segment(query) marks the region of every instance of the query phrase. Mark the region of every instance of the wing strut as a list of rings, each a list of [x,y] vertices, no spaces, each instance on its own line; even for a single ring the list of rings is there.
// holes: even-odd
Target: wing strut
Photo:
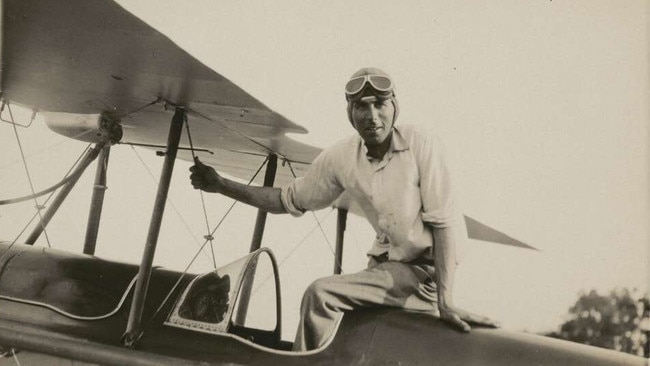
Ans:
[[[107,142],[103,141],[94,146],[91,150],[87,151],[84,157],[75,171],[70,176],[73,178],[65,184],[61,189],[39,221],[38,225],[33,230],[25,241],[25,244],[32,245],[34,244],[59,208],[73,188],[85,170],[96,158]]]
[[[177,108],[171,122],[167,142],[167,148],[161,174],[146,242],[137,278],[137,282],[129,315],[126,331],[122,339],[122,343],[128,347],[132,347],[142,334],[142,316],[149,283],[152,270],[152,266],[161,225],[166,202],[181,134],[184,121],[186,117],[186,111],[181,108]]]
[[[105,145],[99,155],[96,172],[92,198],[87,224],[83,253],[86,254],[94,255],[95,252],[97,236],[99,227],[106,187],[106,174],[108,165],[108,161],[110,153],[110,145]]]
[[[343,247],[344,243],[344,237],[346,228],[346,224],[348,211],[345,209],[338,208],[337,211],[337,221],[336,246],[334,266],[334,274],[341,274],[342,270]]]
[[[249,279],[242,284],[240,299],[240,303],[235,322],[239,324],[244,324],[249,306],[253,283],[252,279]],[[260,248],[264,232],[267,215],[267,212],[262,210],[258,210],[255,226],[251,243],[250,252],[256,251]],[[277,169],[277,155],[271,153],[268,156],[263,186],[268,187],[273,186]]]
[[[257,216],[250,249],[250,253],[260,248],[263,235],[265,227],[267,212],[259,209]],[[267,164],[264,180],[264,186],[268,187],[272,187],[274,183],[277,169],[277,155],[273,154],[269,154]]]

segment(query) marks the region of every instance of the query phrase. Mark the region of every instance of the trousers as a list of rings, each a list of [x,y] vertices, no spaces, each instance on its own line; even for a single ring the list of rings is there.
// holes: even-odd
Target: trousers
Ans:
[[[382,261],[371,256],[367,268],[357,273],[331,276],[316,280],[306,289],[301,304],[301,317],[293,347],[293,351],[305,351],[319,348],[327,342],[343,312],[365,307],[386,306],[430,313],[435,316],[439,316],[434,266],[427,264],[417,264],[392,261]]]

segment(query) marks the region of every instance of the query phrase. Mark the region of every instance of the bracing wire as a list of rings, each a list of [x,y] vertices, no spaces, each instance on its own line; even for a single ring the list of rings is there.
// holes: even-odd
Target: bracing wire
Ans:
[[[317,225],[321,232],[329,248],[337,263],[337,264],[341,269],[341,273],[343,273],[342,266],[342,265],[338,260],[336,257],[335,251],[333,248],[331,243],[327,237],[327,236],[321,224],[321,223],[314,212],[312,210],[312,214],[314,218],[317,223]],[[298,177],[297,176],[292,166],[291,161],[287,160],[284,161],[286,161],[289,168],[294,179]]]
[[[306,241],[320,225],[319,223],[316,223],[309,232],[304,235],[300,241],[296,245],[292,247],[288,254],[276,265],[280,268]],[[269,274],[271,275],[266,276],[253,291],[252,294],[254,294],[268,282],[268,280],[272,278],[274,274]],[[321,221],[325,221],[334,210],[332,207],[321,219]],[[343,271],[340,272],[343,273]]]
[[[278,156],[285,157],[279,153],[243,133],[227,125],[221,121],[217,119],[213,119],[199,112],[194,110],[189,109],[187,110],[205,119],[216,123],[226,130],[227,130],[260,147],[268,151],[277,154]]]
[[[35,195],[35,191],[29,170],[27,164],[22,146],[17,129],[15,123],[12,123],[13,128],[20,153],[28,180],[32,194]],[[34,203],[40,219],[40,225],[42,226],[48,247],[52,248],[43,220],[42,215],[40,211],[42,207],[38,202],[37,198],[33,196]],[[10,117],[12,122],[14,122],[14,118],[10,108],[9,110]]]
[[[83,173],[83,171],[79,171],[67,176],[63,179],[54,185],[44,190],[25,196],[14,198],[12,199],[0,200],[0,206],[5,205],[11,204],[18,203],[30,200],[36,200],[36,198],[40,197],[49,193],[52,193],[58,189],[71,181],[76,178]],[[43,208],[43,204],[37,207]]]
[[[67,142],[68,142],[68,138],[66,138],[59,141],[46,146],[34,151],[30,154],[27,154],[26,157],[30,157],[32,156],[41,154]],[[12,161],[2,166],[0,166],[0,169],[3,169],[12,165],[19,163],[18,161]],[[81,136],[87,134],[87,132],[83,132],[73,136],[69,138],[72,139],[76,139],[76,138]]]
[[[72,168],[64,177],[61,181],[50,187],[34,194],[16,198],[3,200],[0,200],[0,205],[12,204],[26,201],[31,199],[34,197],[39,197],[55,191],[57,189],[66,184],[76,177],[76,173],[71,175]],[[32,155],[37,154],[42,152],[53,148],[61,144],[62,142],[53,144],[45,148],[40,149],[37,153],[33,153]],[[88,133],[87,132],[82,132],[69,138],[75,139]],[[83,154],[78,159],[74,166],[80,161]],[[89,144],[84,153],[89,150],[90,146]],[[77,173],[82,175],[83,171]]]
[[[17,235],[11,243],[3,255],[0,259],[0,263],[2,263],[6,255],[8,255],[9,251],[15,244],[20,237],[27,229],[38,215],[38,212],[31,216],[31,218],[23,228]],[[83,156],[85,156],[91,145],[89,143],[81,154],[66,173],[64,177],[70,174],[81,160]],[[51,192],[42,205],[46,205],[53,196],[55,192]]]
[[[88,144],[81,154],[65,174],[64,179],[70,176],[69,175],[75,168],[90,149],[91,144]],[[18,239],[31,224],[38,215],[38,213],[35,213],[28,222],[18,235],[17,235],[12,244],[16,242]],[[54,191],[52,191],[48,196],[43,203],[43,206],[46,206],[49,201],[54,195]]]
[[[132,110],[128,111],[124,114],[119,117],[119,118],[123,118],[128,116],[134,113],[136,113],[150,106],[160,102],[162,100],[159,98],[157,99],[137,107]]]
[[[5,205],[11,204],[18,203],[30,200],[35,200],[39,197],[47,194],[52,193],[62,186],[68,183],[78,175],[82,173],[81,171],[75,174],[68,176],[54,185],[46,189],[39,192],[34,193],[30,195],[14,198],[12,199],[0,200],[0,206]]]
[[[313,233],[318,227],[323,236],[338,265],[341,270],[341,274],[344,274],[340,261],[337,259],[333,249],[330,242],[327,237],[322,226],[322,221],[326,220],[329,216],[334,210],[332,207],[323,217],[319,220],[314,211],[312,211],[313,216],[316,222],[312,229],[295,245],[283,259],[278,262],[278,268],[282,267],[285,262],[300,248]],[[272,276],[273,275],[269,275],[261,281],[259,285],[253,290],[253,294],[254,294],[267,283]],[[289,160],[285,160],[289,168],[294,179],[298,177],[297,176]]]
[[[156,316],[157,316],[179,285],[189,269],[192,265],[200,253],[210,240],[206,239],[203,244],[188,264],[168,293],[147,323],[143,328],[142,333],[144,333],[151,325]],[[216,232],[237,203],[239,201],[234,200],[229,208],[214,228],[209,234],[211,237]],[[266,163],[266,159],[260,166],[249,181],[248,181],[247,185],[250,185],[255,179],[262,169]]]
[[[189,122],[186,114],[184,120],[190,147],[191,154],[193,158],[193,161],[197,161],[197,157],[195,153],[190,131]],[[203,191],[199,190],[200,199],[201,201],[204,219],[206,226],[206,232],[209,233],[210,229],[206,206]],[[213,266],[216,270],[216,260],[214,250],[213,242],[214,236],[207,234],[203,237],[208,240],[210,244],[210,251],[212,255]]]
[[[181,214],[171,199],[168,196],[167,201],[170,206],[179,218],[186,229],[190,234],[194,240],[197,245],[201,245],[198,239],[194,235],[193,231],[187,222]],[[154,175],[144,161],[141,156],[133,146],[131,146],[134,153],[154,183],[158,184],[157,178]],[[209,260],[210,258],[208,254],[204,253]]]
[[[21,366],[21,364],[18,359],[16,350],[12,348],[11,351],[13,358],[17,366]]]

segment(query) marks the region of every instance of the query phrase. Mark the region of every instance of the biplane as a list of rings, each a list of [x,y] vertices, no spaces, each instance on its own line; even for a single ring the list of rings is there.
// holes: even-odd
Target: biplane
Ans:
[[[260,247],[266,214],[259,212],[249,255],[207,273],[191,274],[157,268],[153,262],[175,160],[191,161],[196,157],[233,177],[246,178],[264,162],[267,173],[252,182],[266,185],[283,184],[305,170],[320,150],[287,137],[287,133],[306,133],[305,129],[272,110],[227,79],[205,66],[162,34],[110,0],[3,0],[1,10],[1,91],[3,117],[12,105],[24,106],[44,116],[49,128],[59,134],[92,144],[78,164],[60,183],[43,191],[0,202],[5,205],[59,190],[26,239],[0,242],[0,350],[6,358],[3,364],[22,364],[189,365],[245,365],[249,364],[290,365],[521,365],[643,365],[641,358],[588,346],[500,329],[475,328],[470,334],[461,334],[431,316],[386,308],[361,310],[345,314],[327,344],[310,352],[291,352],[292,343],[281,338],[281,297],[278,267],[271,249]],[[109,150],[124,144],[159,150],[165,158],[140,266],[102,259],[94,255],[101,214]],[[72,253],[33,245],[79,178],[92,161],[98,161],[83,253]],[[525,244],[466,216],[469,238],[528,248]],[[343,199],[339,202],[335,272],[340,274],[346,212],[355,209]],[[265,296],[260,296],[260,288],[267,289]]]

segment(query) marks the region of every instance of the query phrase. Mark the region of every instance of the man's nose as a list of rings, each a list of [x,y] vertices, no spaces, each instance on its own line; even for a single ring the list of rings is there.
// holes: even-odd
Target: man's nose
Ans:
[[[367,118],[374,123],[377,123],[379,120],[378,110],[374,106],[370,106],[368,110],[368,113]]]

